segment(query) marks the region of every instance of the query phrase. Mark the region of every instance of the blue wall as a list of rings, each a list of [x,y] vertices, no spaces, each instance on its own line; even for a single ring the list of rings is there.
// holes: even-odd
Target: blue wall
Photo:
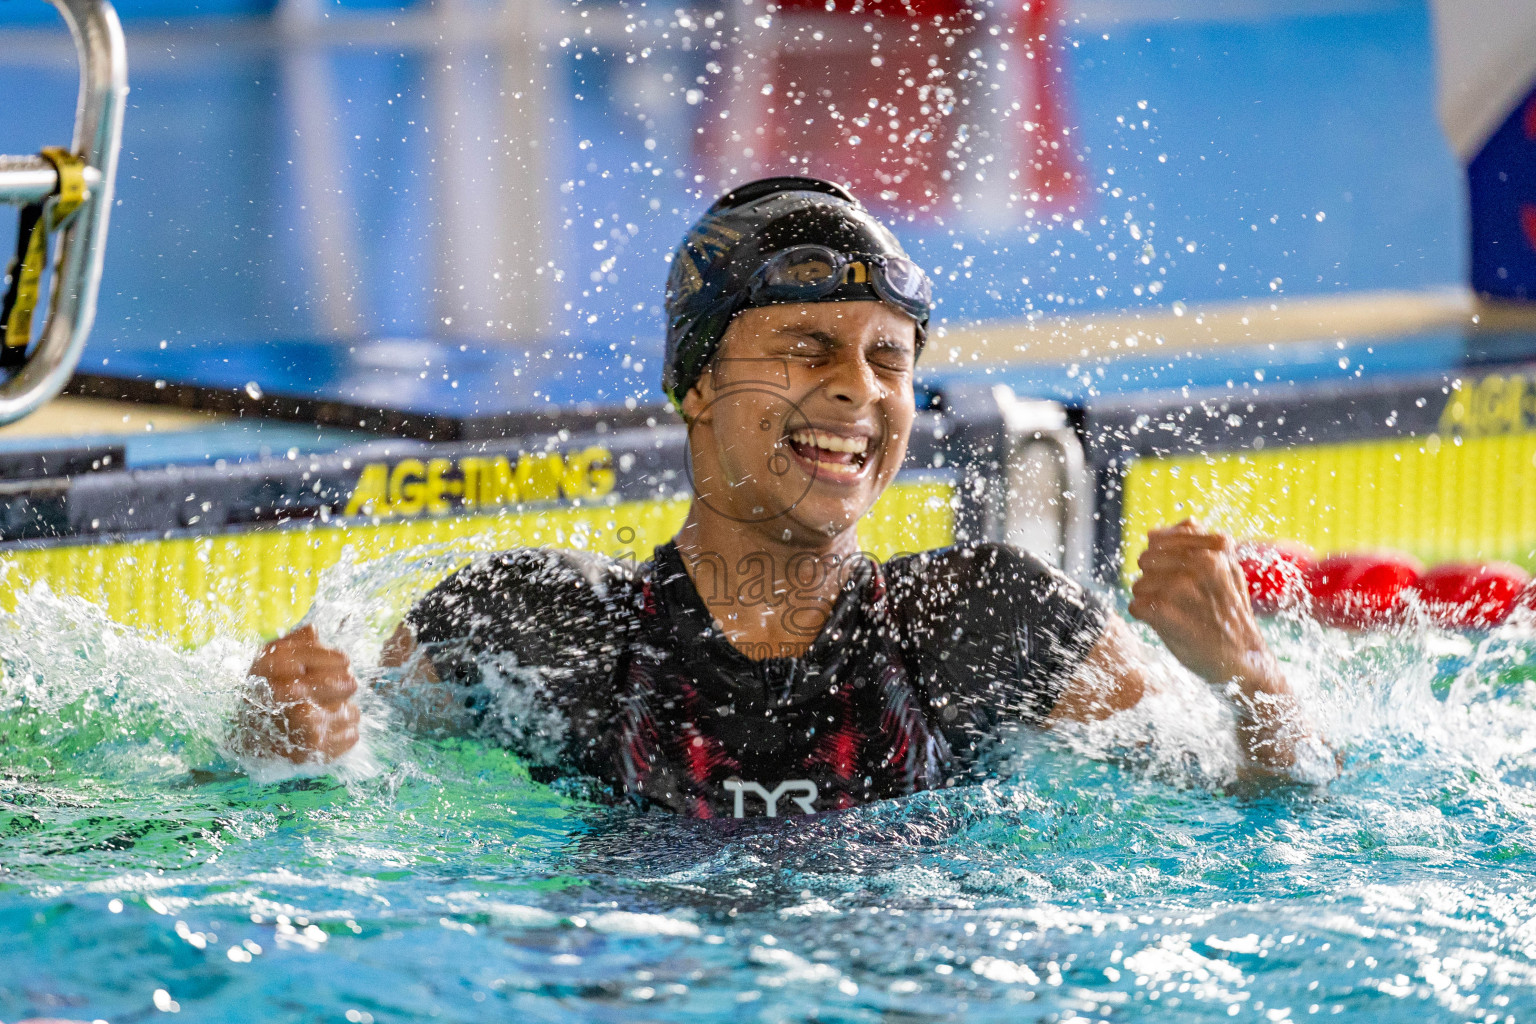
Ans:
[[[1468,276],[1463,175],[1435,125],[1429,14],[1420,0],[1354,7],[1342,0],[1339,13],[1279,19],[1183,20],[1071,27],[1060,42],[1071,121],[1092,191],[1070,210],[1044,203],[1033,221],[1011,209],[953,208],[897,224],[915,255],[940,272],[941,315],[952,323],[1057,312],[1462,283]],[[123,0],[133,67],[122,176],[93,351],[197,341],[324,337],[294,164],[294,105],[309,101],[286,85],[279,46],[262,42],[270,2]],[[663,260],[712,189],[695,154],[699,109],[683,98],[712,55],[706,48],[682,49],[675,31],[668,42],[562,48],[550,34],[546,203],[556,266],[555,331],[577,350],[632,344],[645,353],[659,350]],[[452,157],[435,149],[430,51],[339,44],[326,51],[342,160],[336,181],[357,211],[364,325],[369,336],[423,336],[438,331],[433,302],[434,161]],[[75,71],[0,57],[0,152],[26,152],[66,137],[74,103]],[[0,0],[0,56],[8,53],[7,26],[24,26],[28,40],[53,19],[39,0]],[[626,5],[632,17],[669,18],[671,8]],[[353,0],[339,8],[405,9]],[[1129,237],[1128,213],[1143,237]]]
[[[1536,299],[1536,88],[1532,90],[1484,145],[1469,167],[1469,185],[1472,214],[1472,284],[1480,293],[1499,298],[1526,301]]]

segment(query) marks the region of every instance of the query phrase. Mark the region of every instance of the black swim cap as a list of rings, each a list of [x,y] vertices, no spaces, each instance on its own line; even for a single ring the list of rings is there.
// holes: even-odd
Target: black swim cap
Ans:
[[[926,337],[928,284],[920,269],[910,262],[896,237],[840,185],[810,177],[788,176],[756,180],[724,194],[693,226],[674,255],[666,289],[667,339],[662,384],[664,393],[678,406],[713,358],[732,318],[744,309],[805,300],[754,287],[754,279],[775,255],[797,246],[822,246],[838,257],[872,257],[878,271],[889,264],[907,275],[916,274],[922,286],[899,279],[897,291],[920,293],[921,298],[896,303],[887,277],[862,272],[821,293],[816,301],[884,300],[916,321],[918,353]]]

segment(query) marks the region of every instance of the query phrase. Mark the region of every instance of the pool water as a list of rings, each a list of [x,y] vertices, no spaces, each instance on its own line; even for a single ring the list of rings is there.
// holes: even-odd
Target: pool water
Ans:
[[[1268,624],[1271,639],[1344,757],[1341,775],[1327,787],[1232,793],[1230,730],[1214,700],[1198,691],[1194,715],[1167,699],[1100,726],[1015,739],[994,781],[800,820],[701,823],[592,805],[533,782],[495,745],[406,729],[408,710],[368,700],[366,748],[338,777],[249,776],[222,752],[226,724],[254,645],[223,639],[189,653],[108,622],[91,606],[37,592],[0,629],[0,1021],[36,1016],[133,1021],[166,1016],[215,1021],[647,1021],[1236,1020],[1513,1021],[1536,1015],[1536,633],[1527,622],[1471,638],[1416,628],[1363,638],[1292,620]],[[410,586],[446,565],[447,553],[432,551],[328,571],[315,617],[323,633],[348,648],[364,676]]]

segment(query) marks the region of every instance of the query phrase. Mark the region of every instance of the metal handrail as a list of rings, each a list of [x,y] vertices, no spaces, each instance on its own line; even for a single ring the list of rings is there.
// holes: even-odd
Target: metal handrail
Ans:
[[[42,201],[58,190],[58,175],[54,164],[40,156],[0,156],[0,203],[21,205]],[[101,183],[102,175],[98,168],[91,166],[84,169],[83,176],[87,189],[93,190]]]
[[[86,161],[87,199],[62,231],[51,290],[50,310],[40,339],[24,366],[0,385],[0,426],[22,418],[55,396],[67,383],[79,361],[95,315],[121,139],[121,129],[128,86],[125,42],[119,18],[108,0],[49,0],[61,12],[74,38],[81,65],[81,81],[72,152]],[[33,157],[0,157],[0,203],[38,202],[58,189],[58,174],[48,161]]]

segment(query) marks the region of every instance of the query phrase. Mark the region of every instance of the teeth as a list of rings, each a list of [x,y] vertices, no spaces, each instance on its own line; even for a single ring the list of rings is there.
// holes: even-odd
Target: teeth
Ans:
[[[806,429],[793,432],[790,436],[790,440],[799,445],[818,447],[830,451],[857,454],[865,453],[868,446],[868,437],[843,437],[833,434]]]

